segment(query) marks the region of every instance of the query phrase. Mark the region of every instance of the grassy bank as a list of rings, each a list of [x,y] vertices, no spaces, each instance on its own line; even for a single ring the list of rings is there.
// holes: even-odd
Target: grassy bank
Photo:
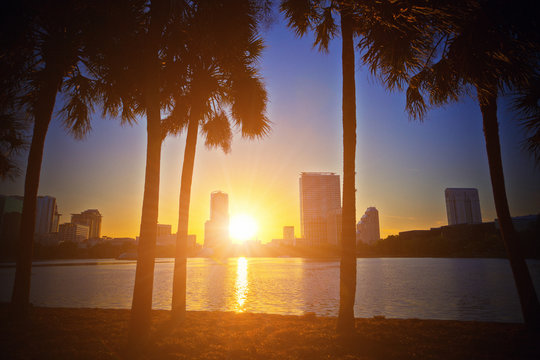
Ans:
[[[338,337],[334,331],[335,319],[310,316],[287,316],[263,314],[240,314],[220,312],[189,312],[184,326],[172,326],[168,321],[169,311],[153,311],[152,341],[141,354],[142,358],[157,359],[405,359],[540,359],[540,336],[526,333],[521,324],[486,323],[432,320],[357,319],[357,332],[346,337]],[[28,322],[16,325],[8,319],[9,309],[4,305],[0,309],[0,347],[3,359],[111,359],[126,358],[125,353],[126,334],[129,316],[129,310],[36,308],[32,308]]]

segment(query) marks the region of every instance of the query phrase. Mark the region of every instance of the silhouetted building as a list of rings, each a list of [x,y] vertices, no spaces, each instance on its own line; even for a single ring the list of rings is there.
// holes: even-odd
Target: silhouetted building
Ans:
[[[204,247],[219,247],[229,245],[230,241],[229,234],[229,228],[228,195],[220,191],[215,191],[211,193],[210,210],[210,219],[205,224]]]
[[[100,238],[101,234],[101,226],[102,216],[97,209],[89,209],[79,214],[72,214],[71,223],[87,226],[89,229],[89,233],[88,237],[91,239]]]
[[[187,245],[188,249],[191,248],[195,248],[196,246],[196,235],[194,234],[188,234],[187,237]]]
[[[0,198],[0,259],[9,258],[14,258],[16,251],[16,245],[19,239],[20,224],[22,211],[23,197],[19,196],[2,196]]]
[[[14,212],[22,213],[23,200],[23,196],[10,196],[0,195],[0,214],[2,214]]]
[[[55,238],[50,234],[55,234],[58,230],[58,226],[60,215],[58,212],[56,198],[48,196],[38,196],[36,202],[36,211],[34,237],[36,242],[49,243],[49,238]],[[11,242],[16,242],[19,238],[20,226],[23,204],[23,196],[0,196],[0,241],[7,238]]]
[[[157,245],[160,246],[172,246],[176,244],[176,240],[177,238],[176,234],[172,234],[172,225],[166,224],[158,224],[157,227]]]
[[[46,235],[52,233],[58,232],[59,221],[60,215],[57,209],[57,203],[55,198],[50,196],[38,196],[37,200],[36,215],[36,220],[34,233],[37,235]]]
[[[329,220],[334,223],[336,217],[340,216],[341,208],[340,180],[338,174],[323,172],[302,172],[299,180],[300,192],[301,230],[303,238],[308,245],[313,246],[320,246],[334,242],[338,242],[336,235],[339,230],[335,228],[330,229],[330,237],[328,224]]]
[[[520,232],[531,230],[535,229],[540,227],[540,213],[535,215],[531,215],[512,217],[512,221],[515,231]],[[499,229],[499,224],[498,219],[494,219],[495,228]]]
[[[445,195],[448,223],[448,225],[467,224],[477,224],[482,222],[478,190],[474,188],[447,188],[445,191]]]
[[[64,223],[59,226],[58,237],[59,242],[69,242],[80,243],[88,239],[90,230],[88,226],[75,223]]]
[[[371,245],[375,243],[380,240],[379,214],[377,209],[374,207],[368,207],[365,213],[357,224],[357,228],[356,237],[357,243],[361,242],[366,244]]]
[[[294,226],[284,226],[283,229],[283,244],[290,246],[294,246],[295,244],[295,239]]]
[[[0,229],[4,229],[4,227],[9,228],[14,227],[8,220],[4,219],[4,215],[16,213],[20,215],[22,212],[23,200],[23,196],[8,196],[0,195]]]
[[[172,233],[172,225],[166,224],[158,224],[157,227],[157,235],[158,237],[161,236],[171,235]]]

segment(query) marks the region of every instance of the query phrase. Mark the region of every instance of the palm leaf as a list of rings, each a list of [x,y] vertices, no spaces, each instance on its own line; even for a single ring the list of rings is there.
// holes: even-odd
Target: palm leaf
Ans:
[[[227,116],[223,111],[218,111],[220,112],[210,114],[207,121],[203,124],[202,129],[205,136],[205,144],[209,149],[218,147],[222,149],[224,153],[229,153],[231,149],[232,133],[229,120]]]

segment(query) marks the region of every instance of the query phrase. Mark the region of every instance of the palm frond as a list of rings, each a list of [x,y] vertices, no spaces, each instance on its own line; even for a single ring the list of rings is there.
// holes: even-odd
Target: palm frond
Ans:
[[[526,133],[526,138],[524,142],[524,148],[531,153],[537,164],[540,164],[540,75],[536,74],[527,85],[518,90],[518,91],[514,98],[512,106],[515,111],[519,114],[519,121]]]
[[[207,120],[202,127],[205,138],[205,144],[207,148],[221,148],[224,153],[229,153],[231,149],[232,136],[232,132],[229,119],[223,110],[218,112],[213,112],[209,115]]]
[[[315,27],[315,39],[314,46],[317,46],[320,52],[328,52],[328,47],[331,40],[336,36],[338,32],[338,28],[335,22],[333,14],[334,9],[330,6],[324,8],[320,16],[320,19],[318,23]]]
[[[288,27],[292,28],[295,31],[296,35],[300,37],[306,34],[309,29],[313,26],[313,16],[315,9],[315,2],[311,0],[285,0],[281,2],[280,11],[283,12],[288,22]]]
[[[63,124],[67,131],[77,139],[83,139],[91,130],[91,125],[90,116],[94,110],[94,104],[97,100],[98,93],[97,93],[94,80],[82,75],[80,71],[75,69],[70,77],[65,80],[63,86],[63,92],[67,98],[64,107],[60,110],[59,114],[63,119]]]
[[[188,99],[184,96],[180,97],[175,98],[174,106],[172,110],[168,116],[163,119],[162,124],[163,138],[169,134],[176,135],[182,134],[180,133],[187,128],[188,123],[190,119],[189,112],[190,107],[188,101]]]
[[[232,114],[237,126],[241,127],[242,136],[248,138],[259,138],[268,135],[270,131],[270,120],[265,116],[267,101],[267,93],[263,83],[257,76],[250,76],[249,73],[245,72],[236,76],[232,83],[233,92],[232,99]]]
[[[11,180],[20,175],[20,170],[14,157],[21,151],[27,147],[27,140],[25,134],[26,128],[21,120],[16,115],[14,111],[3,111],[0,115],[0,179],[7,180],[7,179]]]

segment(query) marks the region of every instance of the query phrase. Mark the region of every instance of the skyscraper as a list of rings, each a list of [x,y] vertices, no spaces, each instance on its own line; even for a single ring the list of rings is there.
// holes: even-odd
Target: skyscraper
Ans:
[[[472,224],[481,223],[482,221],[479,199],[478,190],[474,188],[447,188],[445,191],[445,195],[448,223],[448,225],[467,224]]]
[[[299,181],[300,193],[301,227],[302,237],[309,246],[318,246],[328,244],[332,242],[339,242],[335,237],[336,231],[335,226],[329,228],[329,220],[335,222],[336,218],[341,212],[341,205],[340,182],[339,176],[333,173],[321,172],[302,172]]]
[[[36,221],[34,233],[40,235],[46,235],[46,234],[58,232],[59,219],[60,215],[58,212],[57,207],[56,198],[49,196],[38,196],[37,200],[36,215]]]
[[[361,242],[366,244],[371,245],[375,243],[380,240],[379,214],[377,209],[374,207],[368,207],[361,219],[357,224],[357,230],[356,235],[357,243]]]
[[[71,221],[72,223],[86,226],[89,228],[89,232],[88,237],[91,239],[100,238],[101,228],[102,215],[100,213],[97,209],[89,209],[79,214],[72,214]]]
[[[210,219],[205,224],[205,230],[204,247],[217,247],[229,244],[230,241],[229,236],[229,224],[228,201],[228,195],[220,191],[215,191],[211,193],[210,208]]]

